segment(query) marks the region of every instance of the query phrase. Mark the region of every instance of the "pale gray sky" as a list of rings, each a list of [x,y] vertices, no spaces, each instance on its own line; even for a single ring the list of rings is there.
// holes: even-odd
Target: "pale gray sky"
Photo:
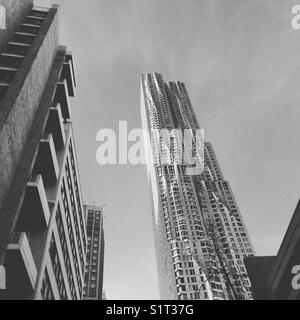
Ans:
[[[96,162],[96,132],[103,128],[117,129],[119,120],[127,120],[130,128],[140,128],[139,93],[139,77],[141,73],[155,71],[163,74],[166,80],[179,80],[185,82],[200,123],[208,139],[212,143],[224,174],[230,183],[258,254],[276,254],[300,195],[300,92],[299,88],[300,58],[300,32],[290,28],[291,10],[296,1],[284,0],[81,0],[35,1],[46,6],[53,2],[61,5],[61,41],[73,51],[76,66],[78,86],[76,98],[72,101],[73,120],[83,193],[87,201],[105,203],[105,232],[106,242],[105,265],[105,287],[108,299],[159,299],[150,208],[150,200],[145,166],[99,166]]]

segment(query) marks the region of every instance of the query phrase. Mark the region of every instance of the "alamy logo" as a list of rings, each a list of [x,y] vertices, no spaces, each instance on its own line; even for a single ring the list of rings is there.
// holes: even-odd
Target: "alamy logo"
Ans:
[[[5,290],[6,288],[6,271],[4,267],[5,266],[0,265],[0,290]]]
[[[292,269],[292,273],[294,276],[292,279],[292,288],[295,290],[299,290],[300,288],[300,265],[295,265]]]
[[[0,30],[2,30],[6,29],[6,10],[4,6],[0,5]]]
[[[291,11],[294,16],[293,17],[291,21],[291,25],[294,30],[296,30],[300,29],[300,5],[296,5],[294,6],[293,6]]]
[[[198,175],[202,173],[204,169],[204,130],[200,129],[195,130],[187,129],[174,129],[170,130],[164,129],[150,129],[150,131],[139,128],[134,129],[128,132],[127,121],[119,121],[119,134],[116,134],[114,130],[108,129],[101,129],[97,134],[96,141],[102,144],[97,148],[96,157],[98,164],[103,165],[109,164],[113,165],[118,164],[128,164],[135,165],[142,164],[165,165],[185,165],[187,174],[192,175]],[[128,149],[128,143],[133,143]],[[116,146],[119,139],[119,147]]]

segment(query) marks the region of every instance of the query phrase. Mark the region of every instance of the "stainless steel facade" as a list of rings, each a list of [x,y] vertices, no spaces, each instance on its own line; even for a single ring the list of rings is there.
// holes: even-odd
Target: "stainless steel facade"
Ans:
[[[162,299],[198,300],[205,299],[251,299],[251,285],[243,261],[244,257],[254,255],[254,250],[241,215],[228,182],[224,179],[211,143],[205,142],[202,157],[196,161],[204,163],[204,169],[201,174],[191,175],[187,170],[191,165],[174,161],[170,164],[159,162],[148,161],[148,170],[153,210],[153,223],[158,270],[160,293]],[[183,82],[164,82],[162,75],[155,73],[148,73],[141,76],[141,110],[143,126],[146,131],[150,133],[152,129],[183,130],[188,129],[194,133],[200,128],[186,89]],[[171,158],[176,160],[178,149],[171,144]],[[154,158],[160,157],[155,153]]]

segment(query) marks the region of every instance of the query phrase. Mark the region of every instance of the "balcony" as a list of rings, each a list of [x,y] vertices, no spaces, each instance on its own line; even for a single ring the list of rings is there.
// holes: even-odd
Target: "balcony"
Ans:
[[[46,134],[44,138],[40,140],[39,150],[35,165],[34,172],[39,173],[37,174],[42,174],[45,185],[50,185],[56,182],[59,174],[59,170],[57,158],[52,134]]]
[[[22,23],[18,30],[18,32],[23,33],[21,34],[26,34],[33,35],[33,36],[37,35],[40,29],[40,26],[30,24],[26,23]]]
[[[28,49],[29,49],[30,45],[22,44],[21,43],[9,42],[7,46],[5,51],[4,52],[5,55],[18,56],[16,57],[24,58],[27,53]]]
[[[47,200],[47,198],[42,177],[39,173],[38,175],[32,175],[31,179],[27,184],[25,196],[22,206],[20,216],[18,220],[17,227],[18,230],[39,230],[46,229],[49,223],[50,217],[50,212]]]
[[[16,70],[19,68],[23,60],[23,56],[20,57],[20,56],[9,54],[2,53],[1,55],[0,53],[0,68],[8,68]]]
[[[54,142],[55,148],[57,150],[61,149],[65,144],[66,138],[64,129],[63,124],[63,119],[60,104],[57,104],[52,107],[51,107],[49,111],[49,115],[45,132],[49,134],[52,134]]]
[[[7,248],[6,260],[5,265],[7,276],[7,287],[10,292],[14,293],[14,298],[22,298],[34,291],[37,278],[37,271],[27,237],[26,232],[18,232],[14,233],[9,244]]]
[[[53,102],[55,103],[59,103],[61,107],[62,115],[64,120],[66,120],[70,119],[71,115],[69,102],[68,98],[67,87],[67,81],[65,80],[62,82],[57,83],[56,90],[54,96]]]
[[[37,27],[42,25],[44,21],[44,19],[37,18],[33,16],[27,16],[25,19],[24,23],[21,25],[28,25],[35,26]]]
[[[23,32],[16,32],[15,34],[12,42],[14,43],[21,44],[27,46],[31,46],[33,43],[36,37],[36,35],[31,34]]]
[[[64,62],[62,70],[60,79],[61,81],[66,80],[67,84],[68,92],[69,96],[74,97],[75,95],[75,91],[76,83],[74,70],[73,61],[72,55],[68,54],[65,57],[65,62]]]

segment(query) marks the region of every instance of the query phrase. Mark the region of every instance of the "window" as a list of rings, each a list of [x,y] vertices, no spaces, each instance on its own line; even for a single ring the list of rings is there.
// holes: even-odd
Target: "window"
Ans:
[[[45,269],[44,280],[43,278],[41,292],[44,301],[45,300],[54,300],[54,297],[50,281],[47,269]]]

